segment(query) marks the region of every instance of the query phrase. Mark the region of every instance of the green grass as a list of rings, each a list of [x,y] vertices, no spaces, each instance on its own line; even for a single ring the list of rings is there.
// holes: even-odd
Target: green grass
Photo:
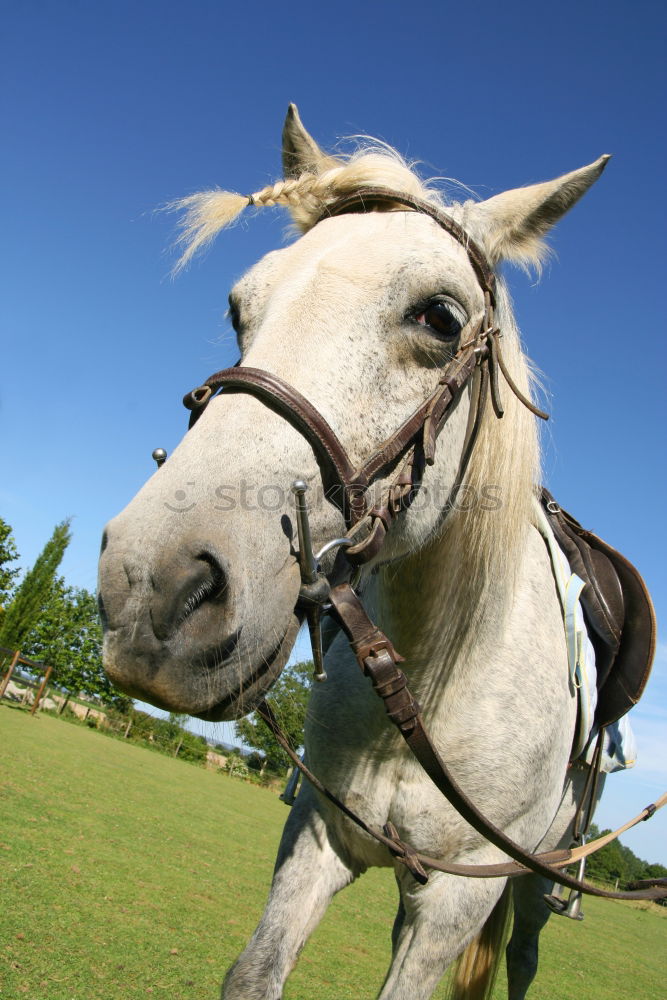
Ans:
[[[0,708],[0,999],[28,997],[38,1000],[122,1000],[149,995],[179,998],[217,998],[222,974],[244,945],[262,911],[286,809],[274,794],[42,714],[30,719],[28,713],[5,705]],[[583,924],[553,918],[542,937],[541,969],[530,1000],[638,1000],[666,1000],[663,972],[667,927],[664,910],[587,899]],[[285,1000],[368,1000],[375,996],[389,961],[389,936],[396,900],[391,872],[372,871],[338,897],[304,952],[285,990]],[[494,995],[504,996],[501,982]]]

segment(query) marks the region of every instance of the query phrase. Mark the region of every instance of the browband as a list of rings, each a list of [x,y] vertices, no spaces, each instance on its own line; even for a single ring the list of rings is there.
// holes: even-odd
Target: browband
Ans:
[[[457,222],[433,203],[425,199],[379,186],[368,186],[341,197],[329,204],[316,222],[321,222],[327,218],[349,213],[367,213],[377,206],[390,207],[397,204],[428,216],[447,232],[465,249],[482,289],[490,294],[491,305],[495,305],[496,277],[481,248]]]

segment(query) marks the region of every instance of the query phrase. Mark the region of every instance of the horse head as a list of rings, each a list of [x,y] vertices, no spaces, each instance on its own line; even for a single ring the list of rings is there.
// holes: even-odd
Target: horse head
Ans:
[[[297,391],[333,430],[353,468],[361,468],[436,391],[441,374],[483,328],[490,300],[469,246],[479,246],[484,265],[491,270],[503,259],[537,263],[544,234],[601,173],[607,158],[550,182],[507,192],[486,201],[447,205],[394,153],[381,146],[365,146],[347,159],[323,153],[290,107],[282,140],[285,179],[247,197],[215,191],[184,199],[184,262],[247,206],[286,205],[302,235],[290,245],[267,255],[231,289],[230,312],[244,368],[270,373]],[[106,529],[102,546],[99,592],[105,635],[105,667],[113,681],[130,694],[164,708],[212,719],[234,718],[253,709],[280,672],[299,625],[295,613],[300,587],[292,482],[302,478],[309,486],[311,528],[316,549],[350,528],[350,511],[330,491],[317,447],[271,400],[230,386],[212,397],[172,455]],[[519,524],[530,495],[537,462],[536,422],[515,395],[505,392],[503,421],[488,408],[481,416],[473,459],[465,470],[466,504],[454,503],[474,387],[472,378],[461,388],[443,420],[434,455],[414,447],[410,501],[399,510],[382,549],[366,566],[400,559],[426,545],[437,533],[482,532],[479,498],[488,483],[503,487],[502,505],[512,513],[493,527],[499,551],[506,544],[500,524]],[[530,396],[530,376],[500,281],[495,289],[495,324],[501,330],[504,364],[521,394]],[[366,510],[382,504],[406,449],[377,468],[364,486]],[[446,215],[463,234],[457,238],[427,212],[385,197],[363,203],[363,193],[369,189],[399,192]],[[362,203],[337,215],[330,207],[357,193]]]

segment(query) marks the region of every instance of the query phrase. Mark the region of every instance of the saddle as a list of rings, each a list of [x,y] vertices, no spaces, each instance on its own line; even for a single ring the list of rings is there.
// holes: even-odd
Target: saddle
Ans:
[[[650,675],[656,640],[656,620],[651,600],[641,575],[625,557],[593,533],[587,530],[557,503],[551,494],[542,488],[541,502],[556,539],[568,559],[571,569],[585,583],[580,598],[589,635],[596,657],[598,697],[594,723],[597,729],[609,725],[619,719],[639,701]]]

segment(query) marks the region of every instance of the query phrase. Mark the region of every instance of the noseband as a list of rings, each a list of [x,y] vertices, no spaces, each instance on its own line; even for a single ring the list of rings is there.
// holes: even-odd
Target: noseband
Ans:
[[[256,708],[296,766],[316,788],[358,826],[384,846],[423,883],[428,879],[426,868],[469,877],[512,877],[534,872],[577,891],[610,898],[662,898],[667,892],[664,888],[647,887],[631,892],[607,892],[567,875],[563,868],[603,845],[597,841],[580,848],[535,855],[526,852],[486,818],[458,786],[424,728],[420,707],[407,688],[407,678],[397,665],[403,660],[384,633],[371,621],[349,581],[352,570],[377,556],[398,513],[408,508],[419,487],[424,467],[434,462],[437,439],[448,414],[468,382],[472,380],[470,410],[455,488],[462,482],[473,449],[489,393],[496,417],[504,416],[499,389],[499,371],[516,397],[537,416],[547,419],[519,390],[505,366],[494,319],[496,278],[482,251],[458,223],[430,202],[386,188],[365,187],[330,204],[319,221],[347,213],[369,212],[375,209],[413,211],[429,216],[464,248],[484,295],[484,315],[473,333],[441,371],[436,387],[419,408],[361,466],[355,466],[333,429],[305,397],[276,374],[240,365],[219,371],[183,398],[184,405],[191,411],[190,428],[197,421],[215,393],[222,389],[253,394],[289,422],[310,444],[318,460],[326,496],[344,515],[348,534],[327,544],[316,557],[312,552],[303,482],[294,483],[302,585],[297,610],[308,620],[317,679],[325,680],[320,625],[322,613],[331,613],[348,638],[360,666],[384,702],[387,713],[432,781],[461,815],[489,841],[514,860],[496,865],[460,865],[425,856],[403,842],[390,822],[381,832],[371,827],[325,788],[293,751],[265,701]],[[333,585],[319,570],[319,561],[325,551],[340,545],[347,568],[343,582]],[[375,504],[369,502],[369,487],[397,466],[398,470]],[[623,830],[652,814],[662,802],[648,807]]]

